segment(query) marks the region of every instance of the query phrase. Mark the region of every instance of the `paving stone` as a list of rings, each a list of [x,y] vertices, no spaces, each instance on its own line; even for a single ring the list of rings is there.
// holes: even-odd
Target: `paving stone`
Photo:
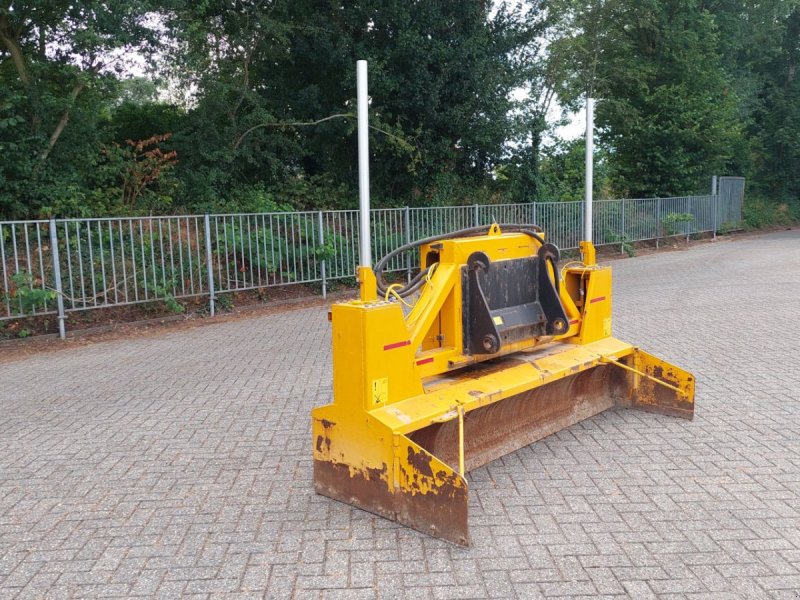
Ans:
[[[800,328],[800,231],[786,231],[701,245],[686,251],[664,252],[614,262],[614,334],[697,374],[697,414],[692,422],[632,411],[608,411],[470,473],[470,521],[474,548],[456,548],[312,492],[309,410],[331,399],[330,331],[324,307],[207,323],[192,329],[164,331],[19,357],[0,365],[0,598],[78,598],[82,597],[395,599],[478,598],[800,598],[800,370],[796,366]]]

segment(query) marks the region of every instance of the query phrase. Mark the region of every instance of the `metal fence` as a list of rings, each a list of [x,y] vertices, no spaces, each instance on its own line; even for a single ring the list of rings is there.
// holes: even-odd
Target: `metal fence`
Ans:
[[[736,223],[741,217],[744,199],[745,187],[745,179],[742,177],[735,177],[726,176],[718,178],[718,183],[715,179],[712,185],[712,193],[717,193],[717,183],[718,187],[720,213],[718,217],[722,223]]]
[[[324,295],[328,281],[353,277],[358,260],[359,219],[357,210],[333,211],[19,221],[0,222],[0,321],[38,315],[57,315],[62,338],[66,316],[72,312],[165,300],[179,310],[179,299],[207,295],[212,316],[219,294],[299,283],[320,283]],[[473,226],[497,223],[536,223],[544,229],[549,240],[563,249],[577,249],[583,229],[583,202],[548,202],[538,203],[415,208],[375,209],[371,215],[373,256],[379,257],[411,240]],[[594,210],[594,240],[596,245],[620,244],[714,231],[741,221],[741,206],[720,195],[595,201]],[[417,258],[408,254],[396,256],[389,269],[411,272]]]

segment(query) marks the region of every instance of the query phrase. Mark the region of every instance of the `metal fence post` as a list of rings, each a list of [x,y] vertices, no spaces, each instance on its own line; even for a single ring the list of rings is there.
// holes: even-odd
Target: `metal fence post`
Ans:
[[[691,221],[687,221],[686,226],[686,243],[688,244],[690,240],[690,231],[694,225],[695,230],[696,229],[696,225],[695,221],[694,216],[691,210],[692,202],[692,196],[687,197],[686,210],[687,215],[692,213],[693,217]]]
[[[713,215],[712,219],[713,223],[713,239],[716,239],[717,235],[717,215],[718,205],[717,201],[718,197],[718,176],[713,174],[712,179],[711,193],[712,197],[711,199]]]
[[[718,201],[719,197],[715,192],[711,198],[713,217],[713,239],[717,239],[717,232],[718,226],[717,222],[718,216],[717,217],[718,209]]]
[[[58,316],[58,322],[59,338],[64,340],[66,335],[65,324],[65,316],[61,275],[60,266],[60,259],[55,218],[49,220],[49,233],[55,285]]]
[[[213,270],[211,246],[211,242],[210,219],[208,214],[204,214],[205,243],[206,247],[206,256],[208,280],[209,296],[209,304],[210,316],[215,316],[215,292],[213,274]]]
[[[479,206],[478,204],[474,204],[474,227],[478,227],[480,223],[479,212]]]
[[[657,197],[656,208],[656,249],[658,249],[661,235],[661,199]]]
[[[410,215],[410,207],[406,206],[404,212],[404,221],[406,236],[406,243],[409,244],[412,242],[411,238]],[[407,267],[407,281],[410,282],[411,280],[411,260],[408,253],[406,253]]]
[[[322,295],[324,300],[327,298],[326,266],[326,261],[324,253],[321,262]],[[319,243],[324,252],[324,246],[325,242],[323,224],[323,211],[318,211]]]
[[[626,240],[625,227],[625,201],[624,197],[621,201],[621,249],[620,247],[621,254],[624,254],[624,248]]]
[[[581,203],[581,208],[582,214],[581,212],[580,230],[583,235],[577,239],[583,240],[587,230],[586,219],[586,203],[585,198]],[[593,230],[592,224],[588,227]],[[562,220],[563,218],[563,210],[562,213]]]
[[[532,224],[535,225],[539,225],[538,221],[537,220],[537,204],[534,200],[534,202],[532,202]]]

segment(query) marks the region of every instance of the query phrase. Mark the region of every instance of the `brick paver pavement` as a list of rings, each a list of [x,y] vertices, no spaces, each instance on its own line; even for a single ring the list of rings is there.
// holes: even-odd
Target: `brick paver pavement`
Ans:
[[[323,307],[250,318],[28,357],[0,366],[0,598],[80,597],[369,598],[490,598],[583,597],[799,598],[800,585],[800,231],[789,231],[615,262],[615,334],[694,371],[697,376],[697,414],[693,423],[632,411],[612,411],[561,432],[471,473],[470,517],[474,548],[455,547],[312,493],[308,410],[331,399],[330,328]]]

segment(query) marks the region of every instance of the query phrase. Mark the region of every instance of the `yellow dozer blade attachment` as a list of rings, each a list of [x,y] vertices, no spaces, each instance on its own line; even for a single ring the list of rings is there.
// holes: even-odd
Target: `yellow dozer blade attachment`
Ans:
[[[514,233],[503,233],[496,227],[420,242],[421,272],[410,284],[393,288],[382,281],[381,262],[376,266],[377,282],[371,270],[361,269],[362,300],[332,306],[334,403],[313,410],[314,485],[317,492],[459,545],[469,545],[467,472],[612,407],[633,408],[692,419],[694,404],[694,379],[691,374],[611,336],[611,269],[594,265],[592,248],[586,248],[585,263],[559,272],[556,263],[558,251],[544,242],[541,232],[507,226]],[[401,309],[414,286],[422,292],[408,315]],[[373,300],[377,289],[385,299]]]

